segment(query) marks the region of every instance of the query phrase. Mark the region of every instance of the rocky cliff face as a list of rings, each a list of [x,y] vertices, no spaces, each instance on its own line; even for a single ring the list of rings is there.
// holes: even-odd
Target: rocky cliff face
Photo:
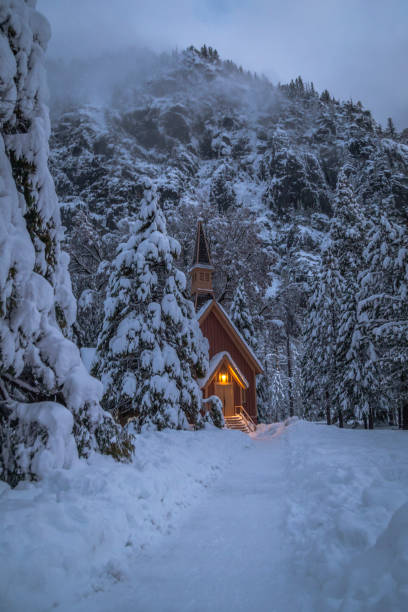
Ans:
[[[120,219],[120,208],[137,198],[137,180],[141,173],[149,173],[160,186],[163,203],[169,201],[177,205],[184,199],[211,198],[220,211],[234,205],[258,207],[276,214],[330,214],[332,195],[339,167],[348,159],[360,176],[360,183],[371,183],[378,174],[390,184],[381,186],[395,195],[397,206],[403,206],[408,193],[406,147],[397,140],[394,134],[384,134],[371,116],[360,104],[337,102],[326,92],[319,96],[310,85],[304,85],[300,78],[290,85],[275,87],[266,80],[243,72],[230,62],[222,62],[216,57],[205,57],[193,49],[168,58],[157,65],[153,76],[132,87],[132,83],[122,84],[109,106],[77,106],[59,116],[53,124],[52,163],[60,197],[64,202],[74,197],[83,199],[93,212],[116,210],[114,218]],[[363,198],[370,196],[368,185],[361,185]]]

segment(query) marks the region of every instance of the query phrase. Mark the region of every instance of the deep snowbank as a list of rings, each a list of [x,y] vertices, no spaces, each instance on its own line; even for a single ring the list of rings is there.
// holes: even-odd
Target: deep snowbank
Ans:
[[[293,579],[302,595],[302,610],[356,612],[366,611],[401,612],[408,610],[408,434],[403,431],[378,430],[372,431],[339,429],[335,427],[300,422],[291,428],[286,440],[287,521],[288,543],[293,559]]]
[[[132,465],[117,464],[110,457],[95,455],[87,462],[79,461],[69,470],[57,470],[38,483],[22,483],[14,489],[0,482],[0,512],[2,527],[0,534],[1,565],[0,572],[0,610],[15,611],[45,612],[56,607],[61,602],[75,609],[75,603],[119,580],[132,578],[129,572],[132,555],[160,540],[160,536],[172,531],[189,506],[194,505],[205,490],[231,462],[233,454],[252,442],[241,433],[227,432],[210,428],[199,432],[170,431],[145,434],[137,437],[136,458]]]

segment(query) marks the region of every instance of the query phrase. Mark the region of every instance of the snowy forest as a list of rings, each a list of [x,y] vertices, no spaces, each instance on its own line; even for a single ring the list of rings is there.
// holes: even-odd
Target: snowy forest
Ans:
[[[10,566],[0,571],[0,608],[6,610],[112,611],[119,591],[122,611],[247,610],[271,611],[264,589],[275,594],[277,610],[406,610],[406,542],[408,509],[405,436],[408,425],[408,129],[397,130],[391,117],[383,127],[358,100],[340,100],[299,76],[284,85],[230,61],[208,44],[160,53],[138,47],[93,58],[62,60],[46,57],[51,28],[32,0],[0,0],[0,508],[6,528],[0,538]],[[209,369],[209,345],[200,328],[191,295],[190,276],[197,222],[203,222],[214,269],[214,296],[264,369],[256,381],[258,428],[249,435],[226,430],[220,399],[203,400],[200,384]],[[240,599],[232,600],[222,573],[227,563],[238,568],[249,551],[246,581],[234,574]],[[191,506],[189,527],[208,573],[201,574],[188,537],[176,537]],[[166,537],[171,544],[163,557],[152,552]],[[150,564],[155,565],[162,592],[151,583]],[[187,589],[185,608],[179,602],[178,583]],[[130,587],[136,575],[141,585],[137,597]],[[226,473],[225,488],[213,484]],[[202,515],[201,536],[193,530]],[[180,573],[172,583],[169,567]],[[300,586],[291,593],[292,576]]]
[[[176,263],[188,278],[197,219],[203,218],[215,267],[216,299],[231,312],[239,280],[244,280],[240,302],[248,315],[238,324],[241,331],[249,330],[265,372],[258,382],[258,402],[261,420],[268,423],[296,415],[334,423],[369,426],[389,424],[408,427],[407,390],[404,380],[407,313],[405,309],[408,176],[408,132],[397,133],[391,117],[384,129],[359,102],[335,100],[327,90],[320,93],[300,77],[286,85],[270,83],[265,77],[247,72],[206,46],[157,56],[137,51],[143,70],[133,72],[121,55],[110,59],[117,79],[110,85],[114,93],[98,95],[101,68],[85,61],[68,66],[71,97],[57,79],[62,70],[56,63],[50,64],[50,79],[55,92],[52,102],[53,124],[50,164],[61,206],[74,293],[79,305],[74,331],[78,346],[95,346],[104,320],[104,299],[116,247],[128,235],[128,220],[136,214],[142,198],[144,176],[150,177],[167,222],[167,231],[182,247]]]

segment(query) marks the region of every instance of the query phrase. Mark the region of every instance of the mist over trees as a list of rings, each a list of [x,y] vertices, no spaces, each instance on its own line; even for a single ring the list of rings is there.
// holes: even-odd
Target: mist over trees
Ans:
[[[403,383],[380,367],[382,353],[392,349],[378,346],[377,329],[363,319],[360,297],[368,290],[366,258],[374,243],[368,242],[378,210],[405,235],[408,186],[408,157],[405,136],[397,132],[391,119],[384,130],[360,102],[338,101],[326,89],[321,93],[300,77],[287,84],[272,85],[266,78],[248,72],[205,47],[155,56],[147,51],[144,66],[131,76],[128,60],[118,63],[117,80],[111,88],[112,98],[93,105],[79,95],[71,102],[74,113],[55,104],[51,162],[67,228],[74,288],[79,301],[77,334],[80,342],[95,344],[97,324],[92,338],[83,331],[88,316],[97,317],[101,328],[103,317],[101,298],[110,272],[112,250],[126,235],[125,219],[135,214],[142,198],[141,177],[148,175],[155,184],[170,234],[180,242],[179,266],[188,274],[196,220],[203,217],[216,271],[214,279],[217,299],[229,309],[240,278],[243,283],[257,340],[258,352],[267,374],[258,384],[260,409],[267,421],[295,413],[332,422],[395,423],[404,398]],[[78,237],[88,232],[99,252],[86,255]],[[370,395],[374,378],[379,390],[378,406],[374,412]],[[118,84],[124,72],[129,76]],[[83,264],[89,258],[88,272]],[[370,290],[375,295],[375,281]]]

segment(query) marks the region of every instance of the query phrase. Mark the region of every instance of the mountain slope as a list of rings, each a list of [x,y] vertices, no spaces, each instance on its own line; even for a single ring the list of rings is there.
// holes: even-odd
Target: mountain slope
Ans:
[[[294,359],[302,353],[300,336],[309,278],[313,275],[332,211],[338,170],[347,163],[361,208],[385,202],[390,214],[405,219],[408,205],[408,147],[392,127],[385,133],[360,103],[334,101],[326,90],[319,96],[311,84],[304,84],[300,77],[288,85],[274,86],[264,78],[247,73],[228,61],[221,61],[214,50],[190,48],[182,53],[149,58],[144,73],[116,80],[113,97],[95,107],[82,95],[70,101],[70,108],[54,116],[51,166],[67,226],[74,288],[79,301],[79,334],[84,344],[94,344],[101,325],[103,290],[113,251],[126,229],[126,219],[134,213],[142,196],[140,178],[147,174],[158,187],[170,230],[182,243],[181,267],[188,271],[196,219],[204,216],[215,265],[217,297],[228,307],[239,276],[243,276],[248,291],[264,357],[273,352],[272,362],[286,371],[285,334],[294,342]],[[283,284],[296,283],[296,296],[277,301]],[[281,332],[289,300],[293,306],[291,331]]]

